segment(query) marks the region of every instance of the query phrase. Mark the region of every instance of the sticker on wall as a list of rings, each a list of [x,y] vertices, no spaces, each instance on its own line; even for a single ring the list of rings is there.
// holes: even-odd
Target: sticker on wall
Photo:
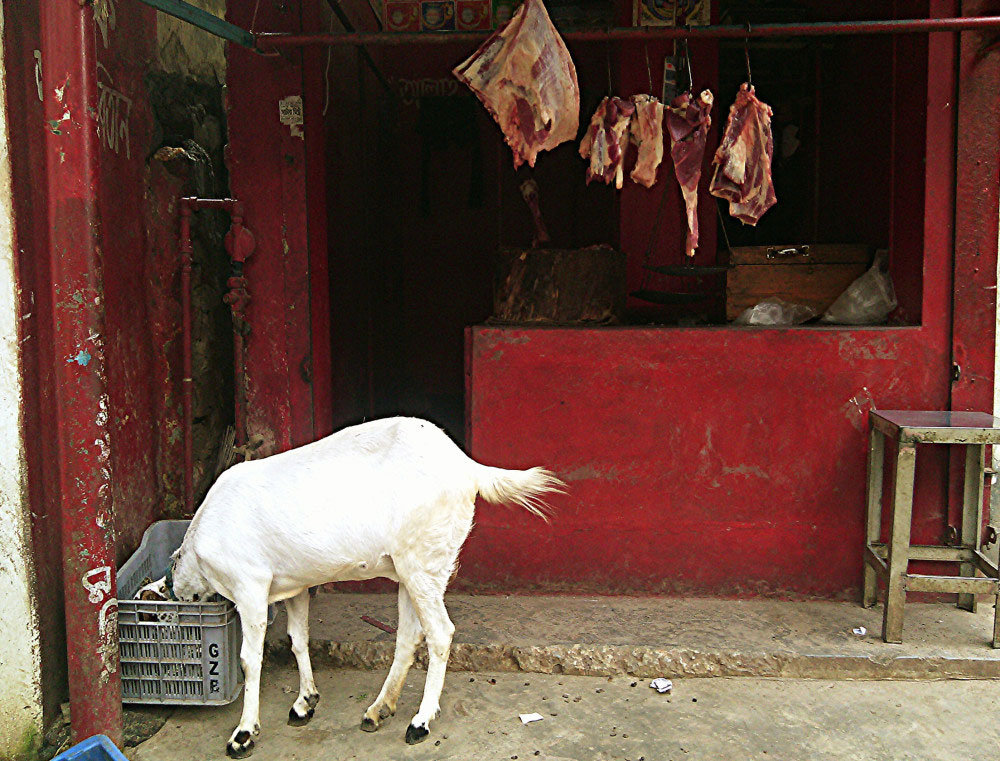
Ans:
[[[304,138],[304,134],[301,128],[304,122],[303,111],[303,102],[301,96],[289,96],[279,100],[279,117],[281,123],[289,126],[291,135]]]
[[[394,32],[420,32],[420,5],[416,0],[401,0],[399,1],[387,1],[384,5],[384,13],[385,25],[388,30]]]
[[[454,0],[421,0],[421,31],[451,31],[455,29],[455,7]]]
[[[460,30],[490,30],[492,26],[492,10],[490,0],[457,0],[456,13],[456,28]]]

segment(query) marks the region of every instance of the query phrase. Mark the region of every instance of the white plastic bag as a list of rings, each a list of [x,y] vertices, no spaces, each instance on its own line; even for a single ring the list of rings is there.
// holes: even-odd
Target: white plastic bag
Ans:
[[[821,317],[821,322],[854,325],[870,325],[884,322],[897,305],[897,301],[892,281],[887,271],[882,271],[887,265],[888,252],[883,250],[876,253],[872,267],[864,274],[855,280],[837,299]]]
[[[766,326],[799,325],[818,315],[816,310],[809,306],[789,303],[777,298],[773,298],[761,302],[743,312],[734,322],[741,325]]]

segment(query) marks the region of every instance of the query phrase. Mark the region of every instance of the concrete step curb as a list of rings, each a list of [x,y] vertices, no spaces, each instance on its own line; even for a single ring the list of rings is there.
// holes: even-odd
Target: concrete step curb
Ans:
[[[449,661],[449,670],[475,672],[516,672],[589,676],[680,677],[743,677],[865,680],[1000,679],[1000,661],[991,659],[897,656],[878,657],[841,655],[731,652],[705,652],[651,648],[647,646],[599,645],[590,644],[526,646],[495,644],[454,643]],[[369,641],[347,642],[311,641],[309,650],[314,667],[388,670],[392,661],[395,643]],[[266,658],[284,664],[295,664],[287,643],[267,642]],[[426,647],[421,647],[414,663],[419,668],[426,669]]]
[[[945,604],[909,604],[903,645],[886,644],[880,639],[881,612],[849,602],[688,599],[684,598],[598,598],[448,595],[445,599],[456,628],[449,665],[452,671],[505,672],[592,676],[743,677],[866,680],[1000,679],[1000,651],[991,648],[992,606],[982,605],[974,615]],[[393,626],[396,615],[395,594],[322,594],[313,599],[310,610],[311,655],[315,666],[387,670],[392,660],[396,636],[371,625],[372,619]],[[282,605],[277,619],[267,633],[267,658],[292,664]],[[426,647],[420,647],[416,664],[426,667]]]

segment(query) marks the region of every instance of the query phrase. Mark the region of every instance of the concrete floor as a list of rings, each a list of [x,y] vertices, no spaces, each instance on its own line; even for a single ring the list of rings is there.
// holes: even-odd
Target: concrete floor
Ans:
[[[605,597],[446,596],[456,632],[439,718],[426,742],[408,747],[403,740],[407,723],[417,709],[425,671],[413,669],[396,715],[374,736],[358,729],[362,712],[378,692],[391,660],[395,636],[360,620],[365,615],[392,626],[396,617],[395,594],[320,594],[312,602],[310,614],[311,653],[322,698],[312,723],[300,729],[285,725],[299,682],[287,645],[283,606],[268,634],[262,693],[262,734],[258,739],[254,759],[386,759],[390,761],[544,759],[659,761],[774,759],[803,760],[927,759],[937,761],[993,757],[1000,749],[1000,653],[991,647],[993,605],[985,602],[974,615],[944,603],[907,605],[903,645],[880,642],[881,606],[867,611],[856,603]],[[239,718],[241,700],[225,708],[178,708],[155,736],[127,753],[133,761],[199,761],[225,758],[224,746]],[[662,695],[647,687],[651,676],[674,678],[674,694]],[[524,727],[518,713],[541,712],[545,720]]]
[[[304,728],[289,727],[285,720],[298,684],[294,668],[268,664],[263,679],[261,720],[263,727],[253,757],[258,761],[377,759],[389,761],[557,760],[594,761],[717,761],[757,759],[799,761],[959,760],[994,757],[1000,748],[1000,688],[992,681],[836,681],[744,678],[678,679],[671,695],[661,695],[648,687],[648,680],[530,674],[449,672],[442,696],[442,712],[424,743],[408,747],[402,739],[409,719],[418,706],[424,671],[412,670],[397,713],[374,735],[358,730],[361,714],[378,690],[385,673],[346,669],[319,670],[316,680],[322,696],[314,720]],[[225,743],[239,717],[240,701],[225,708],[177,709],[157,735],[127,753],[132,761],[222,761]],[[543,721],[522,726],[518,713],[539,712]]]

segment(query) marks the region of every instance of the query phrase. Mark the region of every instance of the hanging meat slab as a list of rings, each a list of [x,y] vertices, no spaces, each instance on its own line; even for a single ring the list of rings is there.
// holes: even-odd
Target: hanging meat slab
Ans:
[[[730,214],[746,224],[755,225],[766,211],[777,202],[772,177],[773,138],[771,128],[772,108],[756,98],[753,86],[743,83],[735,101],[731,107],[725,133],[713,160],[716,167],[710,186],[710,193],[729,202]]]
[[[579,151],[582,158],[589,159],[587,174],[587,184],[596,177],[609,184],[614,180],[617,188],[622,189],[624,178],[623,160],[628,141],[628,131],[631,118],[635,110],[634,104],[627,100],[616,97],[604,97],[591,119],[588,129],[581,143]]]
[[[579,88],[576,70],[565,44],[553,25],[541,0],[525,0],[509,22],[487,39],[471,57],[453,70],[454,75],[472,89],[496,120],[513,152],[515,168],[526,162],[533,167],[540,151],[547,150],[575,137],[579,126]]]
[[[663,126],[664,106],[658,99],[650,95],[636,95],[631,98],[635,108],[630,129],[630,140],[638,146],[638,154],[636,164],[630,174],[632,180],[648,188],[656,182],[657,170],[662,160],[663,152]]]
[[[708,132],[711,125],[710,113],[714,100],[712,93],[706,89],[696,98],[691,91],[678,95],[667,110],[666,121],[671,143],[671,156],[685,203],[689,231],[687,236],[685,250],[687,256],[694,256],[699,240],[699,232],[697,212],[697,196]]]

